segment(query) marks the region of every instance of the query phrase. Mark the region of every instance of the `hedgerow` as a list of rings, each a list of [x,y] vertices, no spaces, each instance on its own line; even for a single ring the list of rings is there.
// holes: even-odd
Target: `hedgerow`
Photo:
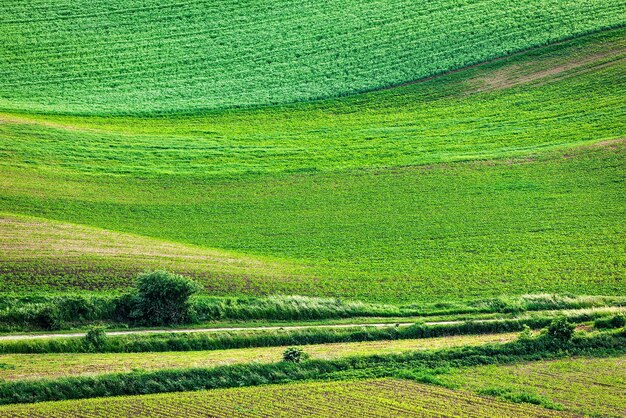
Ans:
[[[387,327],[327,328],[322,327],[298,330],[214,332],[205,333],[137,334],[133,335],[109,336],[95,352],[154,352],[212,350],[239,348],[281,346],[349,342],[426,338],[460,335],[502,333],[522,331],[525,326],[538,329],[548,326],[555,318],[550,316],[523,319],[461,322],[450,324],[428,325],[420,324],[404,327],[391,326]],[[55,353],[94,352],[94,347],[81,338],[49,338],[8,341],[0,341],[0,353]],[[574,323],[595,319],[595,313],[569,315],[568,320]]]
[[[557,358],[570,355],[620,353],[626,352],[626,339],[617,333],[596,335],[591,337],[575,337],[567,342],[557,341],[546,335],[534,339],[503,344],[408,353],[397,355],[380,355],[364,357],[353,357],[336,360],[312,360],[299,363],[283,362],[264,365],[254,363],[202,369],[163,370],[158,372],[113,374],[94,377],[75,377],[52,380],[19,381],[0,384],[0,404],[37,402],[70,399],[184,391],[260,385],[314,379],[339,379],[351,373],[380,377],[397,375],[408,369],[428,371],[445,367],[460,367],[476,365],[500,364],[526,360]]]

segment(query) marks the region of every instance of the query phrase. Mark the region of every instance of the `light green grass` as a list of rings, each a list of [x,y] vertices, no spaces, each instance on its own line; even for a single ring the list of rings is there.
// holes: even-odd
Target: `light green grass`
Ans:
[[[0,108],[33,111],[74,112],[94,114],[194,111],[234,106],[261,105],[343,95],[403,83],[587,32],[625,24],[622,0],[436,0],[354,1],[324,0],[308,3],[290,0],[254,1],[243,3],[231,0],[199,0],[183,2],[148,0],[45,0],[34,4],[5,0],[0,3]]]
[[[196,276],[212,294],[296,294],[397,302],[451,299],[549,292],[584,294],[623,294],[626,259],[625,242],[624,141],[616,140],[626,136],[624,94],[624,29],[594,35],[410,86],[341,99],[254,110],[218,111],[199,117],[161,118],[102,118],[13,115],[0,116],[0,210],[130,233],[275,263],[274,267],[233,274],[225,266],[176,270]],[[127,285],[130,273],[155,264],[138,258],[135,265],[91,277],[89,260],[55,264],[36,259],[5,259],[0,273],[2,290],[60,288],[108,289]]]
[[[423,165],[447,162],[519,156],[548,149],[626,136],[626,129],[623,79],[626,69],[626,28],[589,36],[408,86],[332,100],[252,110],[216,111],[193,117],[91,117],[0,115],[0,151],[3,166],[59,175],[120,175],[145,178],[157,178],[167,189],[186,178],[198,182],[208,178],[240,178],[255,174],[311,173],[355,169]],[[179,196],[185,203],[197,197],[196,193]],[[153,189],[146,188],[138,197],[152,197]],[[67,194],[72,191],[60,184],[54,187]],[[103,178],[101,188],[113,179]]]
[[[173,417],[200,417],[205,416],[228,417],[249,417],[272,416],[296,417],[309,416],[326,417],[331,416],[354,417],[370,416],[375,417],[401,417],[410,416],[433,417],[469,415],[479,417],[548,417],[571,416],[566,413],[548,410],[532,405],[516,405],[464,392],[402,380],[390,379],[378,379],[355,382],[327,382],[303,383],[235,389],[220,389],[208,391],[71,401],[0,407],[0,416],[13,417],[105,417],[109,416],[124,417],[164,416]]]
[[[139,369],[149,371],[172,368],[209,367],[231,364],[255,362],[268,363],[280,361],[285,347],[267,347],[204,351],[167,352],[149,353],[108,353],[86,354],[82,353],[66,354],[20,354],[0,355],[0,380],[15,380],[45,378],[56,378],[66,376],[89,375],[119,372],[128,372]],[[314,359],[332,359],[349,356],[400,353],[408,351],[479,345],[489,343],[508,342],[515,338],[515,333],[506,334],[455,336],[448,337],[404,340],[361,342],[306,345],[300,347]]]
[[[497,389],[510,394],[523,393],[535,394],[563,405],[566,411],[584,415],[608,417],[617,417],[626,415],[626,357],[612,357],[610,358],[578,358],[504,365],[480,366],[456,370],[451,374],[438,375],[438,379],[444,383],[475,392],[491,392]]]

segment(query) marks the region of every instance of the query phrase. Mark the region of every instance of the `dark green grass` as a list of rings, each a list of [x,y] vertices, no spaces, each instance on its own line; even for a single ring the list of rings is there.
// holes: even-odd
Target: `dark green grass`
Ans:
[[[240,2],[231,0],[199,0],[184,2],[148,0],[45,0],[35,4],[4,0],[0,7],[0,108],[41,111],[90,113],[132,113],[186,111],[289,102],[324,97],[333,97],[402,83],[580,34],[625,24],[622,0],[487,0],[351,1],[327,0],[305,3],[289,0]]]

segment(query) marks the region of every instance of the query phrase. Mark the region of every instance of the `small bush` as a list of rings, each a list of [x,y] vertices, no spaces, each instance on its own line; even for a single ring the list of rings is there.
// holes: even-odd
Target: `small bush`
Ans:
[[[554,339],[563,342],[569,341],[572,338],[576,325],[572,323],[565,317],[558,317],[553,320],[548,327],[547,334]]]
[[[102,351],[106,344],[108,338],[104,329],[100,327],[91,327],[87,332],[84,338],[85,343],[89,351],[96,352]]]
[[[308,359],[308,355],[300,348],[296,347],[288,347],[283,353],[283,361],[293,363],[299,363],[304,360]]]
[[[616,315],[608,318],[599,318],[594,321],[594,327],[598,329],[615,329],[620,328],[626,326],[626,315]]]
[[[527,341],[532,339],[533,338],[533,334],[531,329],[528,325],[524,324],[522,330],[518,336],[518,340],[523,341]]]
[[[185,323],[190,319],[190,310],[189,297],[200,290],[200,286],[190,279],[164,271],[154,271],[139,275],[136,284],[137,290],[135,296],[129,297],[128,301],[134,305],[129,311],[130,319],[136,318],[148,325],[165,325]]]

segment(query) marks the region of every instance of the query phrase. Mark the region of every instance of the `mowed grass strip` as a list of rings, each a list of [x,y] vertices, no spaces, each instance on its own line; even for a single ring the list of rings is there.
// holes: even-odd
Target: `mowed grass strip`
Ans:
[[[145,417],[149,416],[192,417],[212,416],[221,417],[250,417],[273,416],[296,417],[308,416],[377,417],[394,417],[415,416],[432,417],[469,415],[477,417],[560,417],[573,416],[568,413],[548,410],[538,406],[526,404],[513,404],[469,393],[397,379],[375,379],[360,381],[302,383],[235,389],[220,389],[205,391],[168,394],[42,403],[29,405],[0,406],[0,416],[17,418],[22,417]]]
[[[324,0],[305,4],[291,0],[273,0],[261,4],[219,0],[200,0],[180,2],[149,0],[47,1],[34,5],[4,0],[0,14],[0,36],[4,41],[0,54],[0,108],[40,112],[105,114],[109,113],[190,112],[218,108],[273,104],[344,95],[407,82],[573,36],[625,24],[621,0],[514,0],[354,1]]]
[[[0,380],[17,380],[100,374],[140,370],[151,371],[170,368],[185,368],[208,367],[251,362],[270,363],[282,360],[282,354],[286,347],[270,347],[266,348],[251,348],[210,351],[163,352],[153,353],[104,353],[88,354],[80,353],[66,354],[28,354],[0,355]],[[471,346],[512,341],[517,333],[500,334],[457,336],[435,338],[347,343],[304,345],[300,347],[314,359],[331,359],[350,356],[398,353],[417,350],[438,349],[461,346]]]
[[[593,416],[615,417],[626,416],[626,356],[602,358],[588,358],[584,357],[504,365],[479,366],[455,370],[450,374],[439,375],[438,379],[444,383],[469,391],[485,393],[501,390],[504,394],[534,393],[564,406],[566,411]]]

